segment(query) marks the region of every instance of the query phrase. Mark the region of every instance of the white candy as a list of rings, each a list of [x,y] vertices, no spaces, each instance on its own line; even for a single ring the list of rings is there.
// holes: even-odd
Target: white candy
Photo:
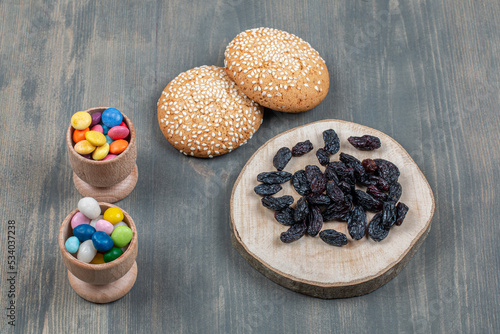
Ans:
[[[83,213],[86,217],[90,219],[94,219],[98,217],[101,213],[101,211],[100,207],[98,203],[94,198],[90,197],[83,197],[78,203],[78,207],[79,211]]]
[[[90,225],[95,228],[96,228],[96,225],[97,221],[103,219],[103,215],[100,215],[96,218],[91,220]]]
[[[114,224],[114,228],[118,227],[119,226],[124,226],[129,227],[125,222],[121,221],[121,222],[116,223],[118,224]]]
[[[84,241],[80,246],[77,255],[77,259],[81,261],[86,263],[90,263],[96,255],[97,251],[95,248],[91,239]]]

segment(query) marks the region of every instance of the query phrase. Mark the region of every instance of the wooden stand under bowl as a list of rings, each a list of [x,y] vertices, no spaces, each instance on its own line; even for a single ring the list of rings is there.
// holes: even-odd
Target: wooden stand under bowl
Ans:
[[[70,163],[73,170],[73,181],[80,194],[85,197],[92,197],[99,201],[114,203],[126,197],[132,192],[136,185],[138,178],[138,169],[136,164],[137,152],[134,126],[129,118],[123,114],[123,120],[128,126],[130,133],[127,139],[129,144],[126,150],[113,159],[102,161],[97,161],[83,157],[75,151],[74,146],[75,144],[72,138],[74,130],[71,125],[68,127],[66,139]],[[96,107],[85,110],[90,114],[103,111],[109,107]]]
[[[58,243],[65,265],[68,270],[68,278],[71,286],[79,296],[91,302],[98,303],[109,303],[118,300],[129,292],[135,283],[137,275],[137,267],[136,260],[138,248],[138,244],[137,231],[134,222],[127,212],[123,211],[124,215],[123,221],[132,229],[133,235],[132,239],[125,252],[118,258],[114,261],[102,264],[91,264],[80,261],[75,256],[68,252],[65,246],[65,242],[72,235],[71,222],[71,218],[80,210],[74,209],[63,221],[59,231]],[[111,207],[116,207],[108,203],[99,202],[102,212]]]

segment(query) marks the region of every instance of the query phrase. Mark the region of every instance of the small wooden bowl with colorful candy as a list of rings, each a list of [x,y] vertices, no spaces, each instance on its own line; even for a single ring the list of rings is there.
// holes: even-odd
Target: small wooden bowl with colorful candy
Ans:
[[[71,124],[67,129],[66,142],[69,154],[70,163],[73,170],[73,182],[82,196],[91,196],[99,201],[114,203],[129,195],[135,187],[138,177],[138,171],[136,163],[137,153],[134,127],[130,119],[115,108],[97,107],[75,113],[71,119]]]
[[[89,196],[79,200],[78,209],[73,210],[64,220],[60,228],[58,241],[63,260],[68,270],[68,277],[70,284],[77,294],[89,301],[96,303],[107,303],[112,302],[122,297],[130,291],[136,281],[137,271],[136,259],[138,248],[137,230],[132,219],[127,213],[114,205],[97,201]]]

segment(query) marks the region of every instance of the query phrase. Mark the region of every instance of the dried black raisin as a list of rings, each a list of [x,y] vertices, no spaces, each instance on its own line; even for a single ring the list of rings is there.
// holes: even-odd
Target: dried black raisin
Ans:
[[[399,202],[396,207],[396,220],[395,225],[400,226],[403,222],[406,216],[409,209],[407,205],[401,202]]]
[[[378,213],[373,217],[368,226],[368,234],[370,238],[377,242],[379,242],[386,238],[388,235],[390,230],[383,227],[382,224],[382,213]]]
[[[308,225],[307,232],[310,236],[315,237],[320,231],[323,226],[323,218],[321,212],[321,210],[316,206],[312,206],[309,213]]]
[[[391,184],[389,190],[388,196],[390,201],[398,202],[401,197],[402,193],[402,187],[400,183],[398,182],[394,182],[396,183]]]
[[[366,172],[370,173],[374,173],[377,171],[378,167],[377,165],[373,159],[365,159],[362,161],[362,165]]]
[[[326,168],[324,174],[327,181],[334,181],[335,183],[339,183],[339,179],[335,170],[332,164],[333,163],[329,163]]]
[[[292,156],[295,157],[301,156],[313,150],[313,146],[311,142],[309,140],[305,140],[307,141],[297,143],[292,149]]]
[[[388,201],[383,203],[382,219],[382,226],[387,229],[391,228],[395,223],[397,214],[396,206],[395,202],[391,201]]]
[[[323,137],[325,144],[325,145],[324,149],[329,153],[332,155],[336,154],[339,151],[340,147],[340,140],[338,136],[334,130],[332,129],[328,129],[323,132]]]
[[[348,229],[349,233],[353,239],[357,240],[362,239],[366,232],[367,223],[367,219],[365,211],[360,205],[355,205],[351,211],[349,215],[347,223],[348,225]]]
[[[354,166],[359,165],[361,165],[362,167],[361,161],[354,157],[354,156],[341,152],[339,157],[341,162],[342,162],[348,167],[350,167],[354,168]]]
[[[332,201],[329,196],[328,196],[324,194],[310,194],[307,196],[307,200],[309,204],[313,205],[322,206],[326,206],[330,205]]]
[[[276,154],[273,159],[273,165],[278,171],[282,171],[286,166],[291,159],[292,158],[292,154],[291,150],[287,147],[281,147]]]
[[[283,209],[278,211],[275,211],[274,216],[275,218],[280,224],[288,226],[295,224],[294,217],[294,209],[291,207],[287,207]]]
[[[260,183],[261,182],[268,184],[280,184],[288,181],[292,178],[292,174],[284,171],[279,171],[275,172],[265,172],[258,174],[257,179]]]
[[[388,197],[386,193],[385,193],[374,185],[371,185],[367,187],[366,193],[370,195],[374,198],[382,202],[384,202],[388,200]]]
[[[333,202],[343,202],[345,198],[345,195],[338,185],[336,185],[333,181],[329,181],[327,184],[326,190],[326,194],[331,198]]]
[[[314,193],[322,193],[325,191],[326,187],[326,179],[324,175],[321,171],[318,166],[313,165],[309,165],[305,167],[306,176],[308,181],[309,181],[311,187],[311,191]]]
[[[382,207],[383,203],[373,197],[365,192],[360,190],[355,190],[355,194],[354,199],[355,203],[363,207],[366,211],[377,212],[382,210]]]
[[[309,206],[306,200],[306,197],[301,197],[297,202],[295,209],[294,215],[294,219],[297,223],[298,222],[304,221],[307,217],[309,213]]]
[[[321,165],[325,166],[329,164],[330,160],[330,156],[328,152],[325,149],[321,148],[316,151],[316,155],[318,160]]]
[[[353,193],[355,189],[354,185],[349,183],[345,181],[342,181],[338,183],[338,186],[342,191],[345,195]]]
[[[282,190],[282,187],[278,184],[258,184],[254,189],[255,193],[259,195],[266,196],[275,194],[281,190]]]
[[[281,241],[285,243],[290,243],[299,239],[305,235],[307,227],[305,223],[303,221],[302,223],[298,223],[293,225],[285,232],[281,233],[280,238]]]
[[[289,206],[293,203],[294,200],[292,196],[286,195],[285,196],[279,197],[266,196],[261,199],[263,206],[269,209],[274,210],[276,211],[281,210]]]
[[[360,137],[356,137],[352,136],[348,138],[348,142],[357,149],[360,150],[369,151],[377,149],[381,147],[381,143],[379,138],[374,136],[369,135],[365,135]]]
[[[380,177],[371,175],[370,178],[371,184],[375,185],[378,188],[383,191],[389,191],[390,186],[388,182],[384,179]]]
[[[338,232],[332,229],[326,229],[328,230],[323,230],[319,235],[320,238],[326,243],[330,245],[337,246],[342,246],[347,244],[348,242],[346,235],[340,232]]]
[[[391,184],[397,181],[400,175],[400,172],[397,166],[391,162],[383,159],[376,159],[374,160],[378,167],[378,172],[379,176],[383,178],[385,180],[390,184]]]
[[[306,173],[304,170],[300,170],[296,172],[295,173],[292,178],[292,184],[295,189],[299,194],[303,196],[307,195],[311,193],[311,189],[309,181],[307,180]]]

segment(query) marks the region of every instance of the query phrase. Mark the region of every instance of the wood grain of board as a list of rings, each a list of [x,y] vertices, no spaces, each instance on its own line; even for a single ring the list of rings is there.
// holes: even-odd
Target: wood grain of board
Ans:
[[[120,332],[183,333],[346,333],[500,333],[499,233],[500,153],[494,139],[499,136],[500,74],[500,1],[472,0],[401,1],[397,0],[311,1],[288,0],[136,1],[0,0],[0,307],[7,307],[8,250],[5,246],[9,219],[16,221],[16,327],[9,326],[4,315],[0,318],[0,333]],[[436,205],[432,228],[425,242],[400,274],[378,290],[358,298],[326,301],[298,294],[276,285],[252,268],[231,245],[229,205],[232,186],[245,163],[259,147],[275,135],[304,124],[332,118],[355,122],[383,131],[402,145],[424,173],[435,195]],[[179,73],[204,64],[222,66],[225,47],[242,30],[263,26],[283,29],[306,40],[322,55],[330,72],[331,91],[318,107],[302,114],[286,115],[266,109],[262,126],[248,143],[224,157],[204,161],[183,157],[165,141],[155,120],[156,103],[163,87]],[[134,217],[139,235],[138,274],[134,287],[123,299],[107,305],[93,305],[78,297],[70,287],[57,244],[57,229],[67,213],[77,206],[80,195],[74,186],[65,143],[65,131],[73,112],[101,105],[116,107],[132,119],[136,130],[139,178],[131,195],[116,203]]]

